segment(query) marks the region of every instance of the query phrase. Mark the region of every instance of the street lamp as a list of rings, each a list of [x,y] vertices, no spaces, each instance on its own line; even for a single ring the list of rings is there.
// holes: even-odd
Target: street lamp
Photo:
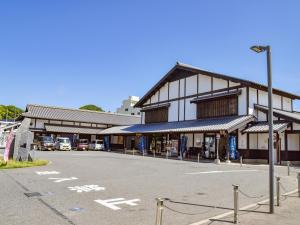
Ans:
[[[269,113],[268,117],[269,127],[269,191],[270,213],[273,214],[274,212],[274,152],[273,147],[274,149],[273,142],[273,112],[272,91],[272,83],[271,62],[271,47],[269,46],[251,46],[253,47],[249,48],[257,53],[260,53],[266,51],[267,55],[267,63],[268,83],[268,107]]]

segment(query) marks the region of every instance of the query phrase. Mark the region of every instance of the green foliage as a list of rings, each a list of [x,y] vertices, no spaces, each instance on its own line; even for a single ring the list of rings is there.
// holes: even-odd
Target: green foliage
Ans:
[[[5,120],[7,118],[8,120],[12,120],[14,119],[24,112],[23,110],[15,106],[11,105],[6,105],[8,106],[2,105],[0,105],[0,120]]]
[[[0,157],[0,169],[8,169],[19,168],[30,167],[39,166],[43,166],[48,164],[48,161],[46,160],[35,160],[31,162],[29,161],[20,161],[10,160],[7,162],[3,161],[2,157],[1,159]]]
[[[90,105],[85,105],[79,108],[81,109],[93,111],[97,111],[104,112],[104,110],[102,108],[92,104],[88,104]]]

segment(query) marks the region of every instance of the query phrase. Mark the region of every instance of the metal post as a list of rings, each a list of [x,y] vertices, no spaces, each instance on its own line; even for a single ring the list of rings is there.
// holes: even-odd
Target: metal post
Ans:
[[[153,153],[154,159],[155,157],[155,151],[154,149]]]
[[[300,173],[299,172],[297,177],[298,179],[298,196],[300,199]]]
[[[219,153],[219,146],[220,134],[217,134],[216,137],[217,142],[216,151],[216,157],[215,162],[216,164],[220,164]]]
[[[276,183],[277,197],[277,206],[280,206],[280,177],[276,177]]]
[[[198,164],[200,161],[200,153],[198,153]]]
[[[168,159],[168,148],[166,151],[166,159]]]
[[[288,176],[290,176],[290,161],[287,161],[287,168]]]
[[[162,225],[162,221],[163,207],[163,199],[161,198],[157,198],[156,201],[157,201],[157,205],[156,218],[156,225]]]
[[[241,155],[240,157],[240,165],[242,168],[243,164],[243,159]]]
[[[238,190],[239,186],[237,185],[233,185],[234,199],[234,216],[233,223],[236,224],[238,223],[238,212],[239,208],[238,199]]]
[[[273,107],[272,86],[272,81],[271,60],[271,50],[270,46],[266,46],[267,56],[267,62],[268,82],[268,103],[269,113],[268,117],[269,127],[269,190],[270,213],[273,214],[274,212],[274,152],[273,147],[274,149],[273,142]]]

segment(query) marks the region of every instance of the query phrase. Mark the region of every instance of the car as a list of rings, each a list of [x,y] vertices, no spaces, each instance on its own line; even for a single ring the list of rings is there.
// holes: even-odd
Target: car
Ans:
[[[67,137],[58,137],[56,140],[55,145],[55,149],[60,150],[66,150],[70,151],[72,149],[70,139]]]
[[[104,150],[104,144],[103,140],[93,140],[89,145],[89,149],[94,150]]]
[[[88,150],[89,144],[89,143],[88,139],[79,139],[79,141],[77,143],[77,150]]]
[[[37,146],[38,150],[44,151],[42,150],[54,150],[54,141],[52,137],[50,136],[41,136],[39,137],[38,138]]]

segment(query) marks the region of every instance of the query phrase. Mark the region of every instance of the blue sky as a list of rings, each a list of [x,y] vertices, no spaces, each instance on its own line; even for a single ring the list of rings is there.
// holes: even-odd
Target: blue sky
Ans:
[[[0,2],[0,69],[1,87],[0,104],[13,104],[24,108],[27,103],[33,103],[71,107],[77,107],[90,103],[101,106],[106,110],[114,111],[128,95],[142,96],[150,88],[178,61],[193,65],[208,70],[252,80],[257,82],[266,83],[266,74],[265,55],[252,53],[248,48],[255,43],[272,45],[273,75],[274,86],[300,95],[300,73],[298,68],[300,60],[300,31],[299,27],[300,15],[300,1],[249,1],[218,0],[158,1],[113,1],[87,1],[65,0],[41,1],[17,1],[11,0]],[[300,105],[296,104],[298,110]]]

